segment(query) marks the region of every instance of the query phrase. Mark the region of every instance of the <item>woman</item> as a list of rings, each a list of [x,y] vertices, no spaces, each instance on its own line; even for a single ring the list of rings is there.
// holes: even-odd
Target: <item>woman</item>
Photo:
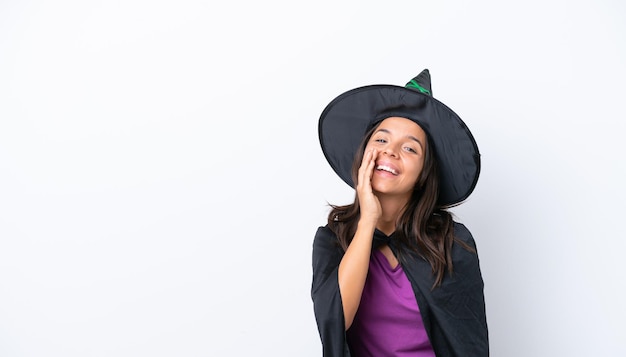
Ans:
[[[349,91],[335,98],[322,113],[319,124],[320,141],[324,154],[334,171],[357,192],[353,204],[332,207],[326,226],[319,227],[314,239],[312,296],[316,318],[325,356],[488,356],[488,339],[482,280],[474,240],[464,225],[454,222],[447,208],[460,203],[470,195],[476,184],[480,169],[480,156],[471,132],[456,114],[433,97],[428,70],[424,70],[404,87],[385,85],[366,86]]]

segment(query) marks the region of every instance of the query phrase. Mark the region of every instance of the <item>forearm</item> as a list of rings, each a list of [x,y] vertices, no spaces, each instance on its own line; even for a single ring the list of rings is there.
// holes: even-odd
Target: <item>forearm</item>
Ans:
[[[375,223],[361,221],[358,225],[356,232],[340,263],[338,271],[338,282],[343,306],[345,325],[346,331],[351,325],[359,306],[368,271],[373,235],[375,228]]]

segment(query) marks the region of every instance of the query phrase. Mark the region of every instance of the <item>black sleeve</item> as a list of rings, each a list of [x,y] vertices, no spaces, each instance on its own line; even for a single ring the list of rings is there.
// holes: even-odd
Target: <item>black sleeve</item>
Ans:
[[[322,344],[324,357],[350,357],[345,338],[345,324],[342,304],[338,281],[338,267],[343,255],[343,249],[339,246],[337,236],[327,227],[319,227],[314,238],[312,260],[313,275],[311,291],[315,316]]]
[[[455,242],[452,249],[452,254],[454,270],[452,274],[446,273],[440,286],[433,288],[434,279],[430,265],[426,260],[414,255],[414,259],[409,259],[403,267],[414,289],[422,317],[435,353],[439,357],[489,357],[489,350],[482,277],[477,253],[468,250],[460,244]],[[475,250],[476,246],[473,237],[464,225],[455,222],[455,237]]]
[[[451,344],[452,356],[475,357],[485,357],[489,355],[488,334],[484,296],[484,285],[480,269],[479,260],[477,252],[471,252],[456,242],[452,250],[454,273],[446,276],[440,289],[433,289],[433,303],[438,311],[437,318],[444,329],[447,342]],[[470,232],[463,224],[455,223],[455,237],[476,250],[476,244]]]

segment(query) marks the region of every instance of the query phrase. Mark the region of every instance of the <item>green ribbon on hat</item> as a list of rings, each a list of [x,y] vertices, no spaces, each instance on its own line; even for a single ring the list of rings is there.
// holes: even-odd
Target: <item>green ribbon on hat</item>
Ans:
[[[432,95],[430,91],[427,89],[423,87],[414,79],[410,80],[405,86],[407,88],[412,88],[416,89],[422,93],[430,95]]]
[[[418,91],[424,94],[428,95],[432,97],[433,96],[429,70],[425,68],[422,72],[407,83],[406,82],[405,88]]]

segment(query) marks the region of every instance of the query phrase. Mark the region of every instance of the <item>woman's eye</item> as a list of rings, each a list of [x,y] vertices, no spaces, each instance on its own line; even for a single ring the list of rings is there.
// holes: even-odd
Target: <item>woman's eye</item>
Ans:
[[[407,147],[404,149],[412,153],[417,153],[417,151],[411,147]]]
[[[376,142],[382,143],[386,143],[386,140],[381,138],[379,138],[377,139],[373,140]]]

